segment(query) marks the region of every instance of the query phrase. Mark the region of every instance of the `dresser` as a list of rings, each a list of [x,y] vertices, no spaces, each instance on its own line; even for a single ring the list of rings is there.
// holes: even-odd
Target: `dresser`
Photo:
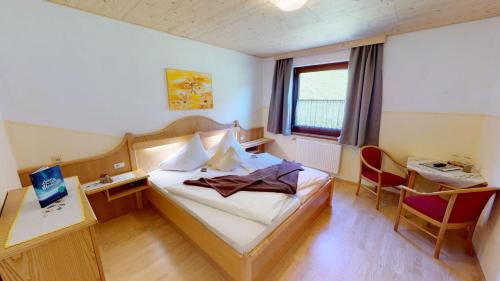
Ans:
[[[51,281],[78,281],[105,280],[95,236],[94,226],[97,220],[87,199],[80,188],[78,180],[78,191],[81,195],[84,218],[82,222],[54,231],[20,244],[8,248],[4,248],[10,228],[17,215],[19,207],[28,188],[12,190],[8,192],[6,201],[0,217],[0,279],[4,281],[21,281],[28,280]]]

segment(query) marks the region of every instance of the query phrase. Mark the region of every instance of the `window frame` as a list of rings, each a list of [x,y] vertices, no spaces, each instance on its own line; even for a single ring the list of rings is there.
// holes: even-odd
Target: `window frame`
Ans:
[[[349,61],[342,61],[342,62],[314,65],[295,67],[293,71],[292,101],[291,130],[293,134],[301,135],[316,136],[323,138],[327,138],[336,139],[340,136],[342,130],[336,129],[314,128],[295,125],[296,111],[296,106],[298,101],[299,95],[299,80],[300,74],[304,73],[324,71],[333,70],[344,69],[348,69]]]

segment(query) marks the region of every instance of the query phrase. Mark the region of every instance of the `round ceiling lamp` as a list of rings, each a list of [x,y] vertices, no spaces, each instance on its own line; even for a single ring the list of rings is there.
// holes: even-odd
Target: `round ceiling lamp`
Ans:
[[[272,0],[273,4],[277,6],[280,9],[288,12],[296,10],[302,7],[308,0]]]

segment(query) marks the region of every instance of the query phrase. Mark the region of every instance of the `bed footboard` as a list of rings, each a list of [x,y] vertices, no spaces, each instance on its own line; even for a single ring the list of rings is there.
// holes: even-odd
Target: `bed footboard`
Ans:
[[[210,262],[228,279],[239,281],[250,281],[263,279],[273,268],[276,263],[288,250],[311,222],[315,220],[322,210],[330,204],[333,187],[333,181],[330,179],[265,239],[249,253],[242,255],[236,251],[224,241],[181,207],[155,188],[145,190],[146,197],[153,206],[209,258]]]

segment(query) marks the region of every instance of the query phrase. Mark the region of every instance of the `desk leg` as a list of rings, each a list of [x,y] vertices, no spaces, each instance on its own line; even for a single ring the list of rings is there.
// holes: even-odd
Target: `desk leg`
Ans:
[[[408,181],[408,186],[410,189],[414,189],[416,179],[417,175],[417,172],[413,170],[411,170],[410,173]]]
[[[265,151],[265,144],[262,144],[258,146],[257,152],[260,153],[264,153]]]
[[[142,192],[143,191],[138,191],[140,192],[136,192],[136,199],[137,207],[138,209],[142,209],[143,207]]]

